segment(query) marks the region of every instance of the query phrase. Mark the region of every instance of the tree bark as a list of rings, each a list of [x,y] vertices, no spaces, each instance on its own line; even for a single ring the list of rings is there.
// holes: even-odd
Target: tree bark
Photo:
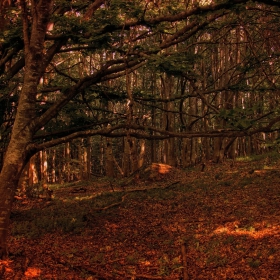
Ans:
[[[36,116],[35,105],[36,101],[37,87],[43,71],[44,49],[44,40],[48,21],[53,4],[51,0],[44,0],[36,2],[32,2],[32,8],[31,10],[33,14],[31,32],[29,32],[29,19],[27,12],[26,2],[22,0],[20,2],[23,18],[23,22],[25,66],[25,72],[22,90],[20,95],[17,112],[11,135],[11,139],[6,152],[2,170],[0,176],[0,258],[7,256],[8,251],[7,244],[7,240],[9,221],[13,199],[16,191],[21,173],[24,167],[34,152],[28,146],[31,142],[35,131],[34,127]]]
[[[163,145],[163,162],[172,166],[176,166],[176,157],[175,140],[176,139],[173,138],[169,139],[165,139]],[[168,131],[173,131],[174,129],[174,118],[172,114],[172,112],[174,109],[174,104],[170,102],[166,102],[163,106],[165,110],[163,113],[162,120],[162,128],[165,128],[167,132]],[[174,81],[173,77],[169,75],[164,75],[160,78],[162,83],[161,92],[162,98],[164,98],[168,100],[172,98],[173,93]]]
[[[104,145],[105,151],[105,166],[106,176],[113,178],[114,176],[114,159],[112,143],[112,139],[110,138],[106,138],[104,139],[105,143]]]

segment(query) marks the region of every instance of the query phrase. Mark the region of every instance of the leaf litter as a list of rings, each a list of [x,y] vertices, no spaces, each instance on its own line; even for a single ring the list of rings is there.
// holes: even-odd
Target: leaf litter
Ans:
[[[9,242],[10,254],[9,259],[0,262],[0,274],[5,279],[85,279],[89,280],[106,279],[132,279],[136,280],[149,279],[226,279],[280,279],[280,180],[277,166],[273,169],[254,169],[251,162],[236,162],[233,168],[228,162],[218,165],[209,163],[203,173],[198,167],[182,171],[173,167],[165,174],[144,171],[127,183],[115,181],[108,183],[105,179],[88,183],[82,187],[83,191],[79,192],[80,187],[62,188],[55,191],[55,197],[50,203],[36,199],[16,202],[13,211]]]

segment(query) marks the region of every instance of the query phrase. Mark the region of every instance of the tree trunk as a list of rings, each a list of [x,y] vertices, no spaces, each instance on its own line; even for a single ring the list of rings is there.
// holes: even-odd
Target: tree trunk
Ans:
[[[34,185],[35,184],[39,182],[38,173],[36,165],[36,155],[35,155],[31,157],[29,161],[29,186],[31,189]]]
[[[40,151],[40,181],[44,184],[48,182],[48,167],[47,154],[46,150],[42,150],[44,151]]]
[[[22,172],[19,180],[18,189],[19,189],[18,194],[21,196],[28,196],[31,189],[29,185],[30,177],[29,170],[30,172],[30,160],[25,166],[25,167]]]
[[[138,169],[138,158],[137,147],[138,143],[135,138],[133,138],[130,136],[128,136],[128,140],[130,153],[131,171],[132,173]]]
[[[50,182],[53,183],[55,183],[57,181],[56,178],[56,156],[57,150],[55,149],[54,148],[51,152],[51,178]]]
[[[91,143],[91,139],[92,138],[88,137],[86,139],[86,160],[85,158],[86,162],[86,179],[89,180],[91,176],[91,160],[92,154]]]
[[[70,161],[71,160],[70,155],[70,144],[68,141],[65,145],[64,155],[65,161],[63,169],[65,174],[65,178],[66,182],[70,182],[71,178]]]
[[[106,176],[114,178],[114,158],[113,154],[112,139],[108,138],[103,139],[105,140],[105,166]]]
[[[22,0],[20,2],[22,10],[23,19],[24,41],[25,71],[22,89],[19,100],[17,112],[11,135],[11,139],[6,152],[2,170],[0,176],[0,258],[7,256],[8,249],[7,246],[7,235],[12,204],[22,170],[34,152],[28,146],[32,141],[33,136],[38,128],[35,124],[36,114],[35,110],[37,89],[43,70],[44,52],[44,41],[48,20],[50,15],[53,2],[48,0],[44,0],[37,2],[32,2],[33,6],[32,12],[37,16],[33,16],[31,32],[29,35],[29,18],[27,14],[27,3]]]
[[[123,142],[123,151],[124,149],[122,164],[123,174],[124,172],[124,177],[125,177],[129,176],[130,172],[130,148],[129,143],[127,137],[124,137]]]
[[[163,155],[162,160],[163,162],[172,166],[176,165],[175,144],[175,142],[174,138],[170,139],[165,139],[163,142]],[[172,112],[173,109],[174,111],[174,104],[170,102],[166,102],[163,106],[165,110],[163,113],[162,120],[162,127],[166,129],[168,131],[173,131],[174,129],[174,118]],[[167,100],[171,98],[172,98],[173,92],[174,80],[172,76],[167,75],[163,75],[161,78],[162,85],[161,90],[161,97]]]
[[[143,166],[145,158],[146,143],[144,139],[141,139],[140,142],[140,151],[138,161],[138,168],[141,168]]]

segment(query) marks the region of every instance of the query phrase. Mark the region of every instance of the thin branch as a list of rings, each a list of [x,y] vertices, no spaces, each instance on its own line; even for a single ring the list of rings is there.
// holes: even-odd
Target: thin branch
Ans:
[[[52,131],[54,132],[48,133],[38,134],[33,137],[34,140],[41,139],[50,138],[54,138],[64,136],[64,137],[69,135],[75,132],[80,131],[87,130],[90,128],[98,126],[101,126],[105,124],[112,123],[121,119],[123,119],[123,117],[117,117],[119,118],[114,118],[108,119],[101,121],[96,122],[82,126],[75,127],[57,131]]]
[[[20,4],[22,12],[23,29],[23,33],[24,43],[25,54],[29,53],[30,49],[30,45],[29,30],[28,16],[27,13],[26,1],[22,0],[20,2]]]
[[[124,201],[128,194],[124,194],[126,195],[122,196],[122,198],[121,202],[114,203],[109,205],[105,207],[99,208],[92,208],[93,211],[102,211],[107,210],[114,207],[121,205]]]
[[[224,137],[233,138],[253,135],[262,132],[269,132],[273,131],[272,126],[278,122],[280,122],[280,117],[276,117],[266,126],[250,130],[234,130],[224,129],[209,131],[195,132],[197,131],[182,132],[178,132],[168,131],[150,126],[139,125],[131,123],[132,124],[120,124],[107,128],[91,130],[82,131],[78,131],[64,137],[57,139],[52,140],[39,144],[33,143],[28,146],[28,150],[32,152],[37,152],[44,149],[56,146],[60,144],[65,143],[78,138],[98,135],[102,135],[108,137],[123,137],[127,135],[126,129],[131,129],[130,136],[140,139],[147,139],[151,140],[154,139],[161,140],[171,138],[185,138],[208,137]],[[150,132],[158,133],[154,135],[151,135]],[[118,130],[122,130],[118,132],[114,132]]]

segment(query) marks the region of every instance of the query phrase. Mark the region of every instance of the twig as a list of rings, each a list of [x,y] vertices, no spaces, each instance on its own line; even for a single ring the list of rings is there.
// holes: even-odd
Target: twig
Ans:
[[[171,280],[171,278],[162,276],[155,276],[144,274],[137,274],[129,275],[131,276],[126,275],[126,273],[119,271],[114,271],[114,273],[118,274],[123,276],[123,278],[128,278],[129,276],[129,279],[141,280],[143,279],[160,280]]]
[[[93,208],[93,210],[97,211],[101,211],[106,210],[113,207],[117,206],[124,202],[125,197],[129,194],[124,194],[126,195],[122,196],[122,198],[121,202],[114,203],[105,207],[101,208]]]
[[[182,181],[176,181],[164,187],[163,189],[166,189],[175,185],[181,182]]]
[[[166,186],[162,187],[157,187],[145,188],[141,189],[143,188],[139,188],[127,190],[125,191],[128,193],[142,191],[146,191],[158,189],[166,189],[171,187],[181,182],[182,181],[176,181]]]
[[[161,280],[166,279],[166,278],[159,276],[152,276],[144,274],[139,274],[135,275],[136,279],[135,277],[136,280],[139,279],[148,279],[157,280]]]
[[[186,243],[183,243],[181,246],[182,261],[183,271],[183,280],[189,280],[189,277],[187,271],[187,252]]]
[[[238,257],[231,261],[227,264],[228,266],[233,264],[234,263],[240,260],[246,256],[252,249],[253,245],[250,245],[248,249],[242,254],[238,256]]]

